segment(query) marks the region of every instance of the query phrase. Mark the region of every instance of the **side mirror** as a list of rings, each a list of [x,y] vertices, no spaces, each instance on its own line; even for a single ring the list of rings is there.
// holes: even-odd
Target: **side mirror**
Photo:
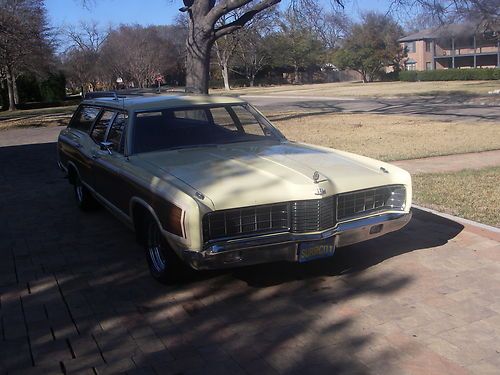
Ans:
[[[109,155],[112,155],[112,151],[113,145],[111,142],[100,142],[100,149],[109,153]]]

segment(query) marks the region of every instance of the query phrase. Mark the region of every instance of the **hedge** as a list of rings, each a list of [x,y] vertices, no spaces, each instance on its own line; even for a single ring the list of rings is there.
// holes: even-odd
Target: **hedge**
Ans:
[[[493,80],[500,79],[500,68],[472,68],[470,69],[445,69],[421,71],[403,71],[399,73],[399,79],[402,81],[442,81],[465,80]]]

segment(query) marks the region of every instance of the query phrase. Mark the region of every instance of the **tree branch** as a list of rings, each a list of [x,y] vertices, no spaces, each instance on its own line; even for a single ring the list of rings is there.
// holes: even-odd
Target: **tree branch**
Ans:
[[[220,37],[231,33],[237,30],[242,28],[248,22],[258,13],[279,3],[282,0],[263,0],[252,8],[243,14],[236,20],[220,27],[214,30],[214,35],[216,39]]]
[[[219,18],[233,10],[240,8],[245,5],[250,3],[253,0],[222,0],[215,6],[210,10],[206,16],[206,20],[210,23],[214,27]]]

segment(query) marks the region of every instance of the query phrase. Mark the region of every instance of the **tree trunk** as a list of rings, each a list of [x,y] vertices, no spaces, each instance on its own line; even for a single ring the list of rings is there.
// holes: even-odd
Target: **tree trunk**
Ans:
[[[295,64],[294,67],[294,84],[296,84],[300,83],[299,70],[299,68],[297,64]]]
[[[186,92],[202,94],[208,94],[209,82],[210,54],[213,42],[199,26],[193,25],[190,21],[188,37],[186,43]]]
[[[227,64],[224,63],[222,67],[222,74],[224,85],[224,87],[226,91],[230,91],[229,78],[229,73]]]
[[[16,110],[15,97],[14,92],[13,77],[11,73],[11,71],[9,67],[7,67],[6,72],[6,76],[8,92],[9,104],[9,111],[12,111]]]
[[[254,87],[255,81],[255,75],[251,75],[249,82],[250,87]]]
[[[17,85],[16,78],[13,74],[12,79],[13,89],[14,101],[17,107],[18,104],[19,106],[19,95]]]

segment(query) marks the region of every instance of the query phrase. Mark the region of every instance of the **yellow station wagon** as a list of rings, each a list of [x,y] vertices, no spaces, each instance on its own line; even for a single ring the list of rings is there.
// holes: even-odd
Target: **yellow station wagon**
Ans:
[[[66,129],[61,131],[58,142],[59,166],[67,173],[70,183],[74,185],[76,200],[81,210],[88,210],[99,202],[132,228],[143,245],[152,275],[158,280],[166,282],[178,281],[190,269],[214,269],[280,261],[302,262],[333,256],[335,248],[371,239],[402,228],[411,218],[411,178],[407,172],[390,164],[337,150],[289,141],[257,110],[246,102],[237,98],[208,96],[159,96],[121,97],[111,95],[83,100]]]

